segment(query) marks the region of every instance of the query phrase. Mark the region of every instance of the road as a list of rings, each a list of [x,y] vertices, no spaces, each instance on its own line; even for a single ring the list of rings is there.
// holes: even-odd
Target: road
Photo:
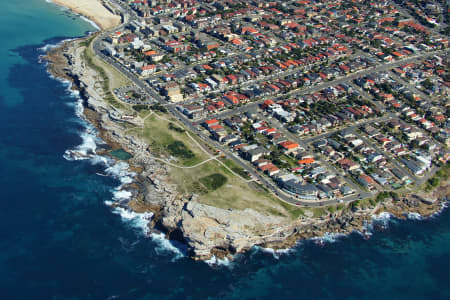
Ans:
[[[418,178],[408,169],[399,164],[395,158],[393,158],[391,154],[378,147],[378,145],[376,145],[366,137],[356,132],[353,133],[359,138],[364,141],[364,143],[375,150],[379,153],[384,155],[385,158],[387,158],[388,162],[409,175],[410,178],[414,180],[415,184],[418,184]]]
[[[407,87],[411,91],[415,94],[419,95],[422,99],[427,99],[430,97],[424,93],[416,88],[416,87],[408,82],[391,71],[389,71],[389,75],[396,81],[401,84],[402,84]]]
[[[309,145],[306,144],[304,140],[299,139],[299,137],[295,135],[290,132],[281,124],[275,119],[269,120],[266,118],[263,119],[270,124],[280,132],[282,133],[292,141],[297,143],[306,150],[308,151]],[[361,194],[366,193],[349,178],[343,177],[344,181],[356,191],[356,193]],[[317,161],[328,169],[328,170],[337,175],[339,172],[327,161],[321,158]],[[358,200],[358,195],[352,195],[345,200],[348,201]],[[359,126],[358,124],[354,126]]]
[[[352,125],[344,127],[345,128],[340,128],[333,130],[311,137],[305,139],[301,139],[301,141],[305,143],[310,144],[317,141],[322,139],[327,138],[340,131],[347,128],[351,130],[355,129],[364,125],[369,124],[376,122],[382,122],[396,117],[397,116],[393,113],[390,113],[386,114],[382,117],[361,120],[356,122]]]
[[[364,77],[373,73],[386,71],[406,63],[415,62],[419,61],[420,59],[430,57],[439,54],[448,53],[450,49],[448,50],[441,50],[430,52],[396,61],[382,64],[381,65],[353,73],[343,77],[330,81],[315,85],[310,87],[298,89],[279,96],[290,96],[311,94],[322,90],[328,87],[350,82],[358,78]],[[242,113],[256,108],[266,100],[274,97],[275,96],[261,97],[261,99],[231,110],[227,110],[214,115],[214,117],[222,118],[226,118],[238,113]],[[381,104],[374,100],[374,103],[378,108]],[[372,96],[369,96],[368,100],[372,99]],[[200,120],[198,121],[200,122],[206,119]]]
[[[271,80],[278,79],[282,79],[295,74],[299,74],[305,70],[309,70],[314,67],[322,65],[325,62],[320,61],[314,63],[287,70],[283,72],[278,72],[265,76],[261,78],[254,79],[238,84],[230,86],[231,85],[227,85],[219,89],[213,90],[212,89],[211,93],[219,93],[228,91],[232,91],[238,88],[244,88],[251,85],[258,85],[264,82],[267,82]],[[201,96],[202,97],[192,98],[184,102],[186,103],[196,102],[202,100],[207,97]],[[354,54],[347,57],[349,59],[351,59],[362,55],[358,54]],[[329,63],[336,61],[342,57],[340,56],[329,60]]]

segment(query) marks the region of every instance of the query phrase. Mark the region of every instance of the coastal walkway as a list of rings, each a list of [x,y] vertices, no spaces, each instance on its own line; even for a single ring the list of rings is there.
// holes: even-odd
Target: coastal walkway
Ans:
[[[190,140],[191,139],[196,146],[206,154],[209,158],[192,166],[183,166],[177,165],[160,158],[158,158],[150,154],[150,157],[155,160],[163,163],[175,168],[184,169],[192,169],[200,166],[206,163],[214,160],[225,168],[234,175],[246,183],[249,183],[255,181],[255,179],[246,179],[241,176],[235,172],[230,168],[222,161],[218,158],[222,155],[213,155],[206,150],[188,131],[184,131]],[[172,122],[181,127],[185,128],[183,124],[175,120],[170,120],[159,115],[153,111],[152,111],[142,119],[143,125],[149,117],[154,116],[158,118],[167,122]],[[139,129],[143,129],[145,125],[140,126],[136,125],[135,127],[129,128],[124,131],[127,133],[133,130]]]

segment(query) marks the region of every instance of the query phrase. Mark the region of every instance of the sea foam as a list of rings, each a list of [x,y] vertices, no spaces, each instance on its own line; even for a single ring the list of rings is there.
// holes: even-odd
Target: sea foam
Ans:
[[[185,246],[175,241],[171,241],[167,239],[163,233],[151,232],[149,226],[148,227],[149,222],[153,216],[153,213],[150,212],[146,213],[137,213],[125,208],[119,206],[115,206],[112,213],[119,215],[124,223],[137,230],[138,233],[142,234],[146,237],[150,237],[152,241],[156,243],[155,252],[159,255],[164,256],[169,255],[173,256],[172,261],[177,260],[186,256],[187,251]],[[112,206],[116,201],[104,201],[108,206]]]
[[[101,30],[101,28],[93,21],[89,19],[82,15],[79,15],[80,18],[86,22],[87,22],[93,26],[97,31]]]
[[[407,215],[408,219],[413,220],[423,220],[422,214],[421,216],[419,213],[409,212]]]
[[[449,198],[445,198],[447,199],[441,202],[441,206],[440,209],[431,215],[430,218],[434,218],[437,217],[448,208],[449,204],[449,200],[450,200]]]
[[[63,44],[63,43],[72,41],[76,39],[77,38],[70,38],[62,40],[57,43],[53,44],[47,44],[37,49],[40,50],[41,52],[45,52],[45,53],[52,49],[53,49]]]
[[[138,229],[138,233],[139,232],[145,235],[149,235],[149,229],[148,224],[152,217],[153,217],[153,213],[150,212],[146,213],[137,213],[125,208],[121,207],[116,207],[113,209],[113,213],[116,214],[120,215],[121,219],[132,227]]]
[[[216,266],[223,267],[231,268],[234,266],[233,263],[234,259],[233,261],[227,258],[220,259],[213,255],[209,260],[205,260],[204,262],[209,265],[213,267],[218,267]]]
[[[186,256],[186,246],[183,245],[175,241],[171,241],[167,239],[163,233],[151,233],[150,236],[153,241],[158,245],[155,249],[155,250],[157,254],[162,255],[169,254],[174,255],[173,260],[177,260]]]
[[[290,254],[294,252],[295,246],[291,248],[280,249],[266,248],[258,246],[256,246],[254,247],[256,251],[262,251],[260,252],[271,254],[275,259],[279,259],[282,255],[286,255]]]
[[[66,150],[63,156],[66,160],[72,161],[94,159],[93,162],[102,161],[96,153],[98,138],[96,134],[88,128],[79,134],[82,140],[81,144],[77,146],[73,149]]]
[[[386,229],[389,227],[389,223],[392,219],[392,215],[388,212],[381,212],[380,214],[372,216],[372,224],[377,225],[384,229]]]
[[[100,29],[100,27],[94,22],[82,15],[77,13],[70,9],[64,6],[56,4],[60,9],[61,11],[73,13],[72,14],[79,17],[84,21],[90,23],[98,32]],[[47,3],[55,4],[54,2],[50,0],[46,0]]]
[[[136,174],[133,172],[128,171],[129,166],[128,163],[122,161],[118,161],[117,163],[111,164],[105,169],[105,173],[110,176],[114,178],[120,180],[122,186],[123,185],[129,184],[133,182],[133,178]],[[110,161],[115,161],[112,159],[110,159]]]
[[[47,54],[49,50],[56,48],[63,44],[63,43],[75,40],[77,38],[67,38],[69,39],[65,39],[57,43],[51,44],[47,44],[37,49],[42,53],[42,54],[38,56],[38,63],[44,63],[45,68],[46,67],[48,66],[48,62],[47,61],[43,61],[42,58]],[[47,72],[52,79],[55,79],[62,82],[66,80],[64,80],[56,78],[47,70]]]
[[[311,240],[321,244],[328,243],[334,243],[338,241],[338,239],[339,239],[348,235],[349,234],[339,233],[332,233],[326,232],[323,236],[310,238],[312,239]]]

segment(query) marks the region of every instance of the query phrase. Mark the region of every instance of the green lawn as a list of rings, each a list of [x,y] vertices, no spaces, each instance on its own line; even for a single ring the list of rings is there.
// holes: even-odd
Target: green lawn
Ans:
[[[193,168],[182,168],[170,167],[169,177],[176,185],[178,190],[182,195],[187,196],[194,194],[198,196],[195,200],[201,203],[225,209],[236,209],[243,210],[247,208],[253,209],[264,214],[296,218],[303,214],[303,210],[280,201],[267,191],[262,188],[258,188],[255,183],[248,184],[216,161],[212,160]],[[158,112],[146,119],[144,128],[138,128],[129,133],[138,135],[146,141],[153,155],[166,159],[170,156],[176,157],[177,161],[172,163],[183,166],[192,166],[211,158],[196,143],[203,145],[202,141],[192,134],[193,140],[187,135],[187,131],[174,130],[174,126],[184,129],[169,115]],[[244,170],[229,159],[222,159],[226,166],[244,178],[248,178]],[[209,149],[209,153],[213,153],[215,149]],[[165,117],[165,121],[157,116]],[[173,122],[172,129],[168,126]]]
[[[174,123],[158,118],[155,114],[146,119],[144,129],[136,129],[136,131],[148,144],[151,151],[154,155],[165,159],[171,156],[177,159],[176,163],[182,166],[193,166],[209,158],[189,137],[185,131],[177,130],[173,130],[174,126],[181,129],[178,125],[174,125]],[[170,120],[170,116],[163,113],[163,117]]]

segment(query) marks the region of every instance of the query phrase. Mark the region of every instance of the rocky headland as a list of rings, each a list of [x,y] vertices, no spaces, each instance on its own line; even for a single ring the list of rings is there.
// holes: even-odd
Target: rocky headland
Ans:
[[[84,117],[98,129],[99,136],[113,149],[121,148],[133,155],[129,162],[131,171],[136,174],[134,182],[125,188],[133,193],[133,198],[125,202],[118,202],[114,204],[140,213],[149,212],[153,214],[148,226],[153,230],[164,232],[169,239],[180,241],[188,246],[189,256],[195,259],[208,259],[214,256],[225,257],[247,250],[256,245],[277,249],[292,247],[298,240],[322,236],[327,233],[350,233],[354,231],[366,233],[374,215],[387,212],[398,218],[406,218],[417,215],[427,217],[440,210],[450,192],[448,181],[443,181],[435,191],[425,194],[404,195],[394,199],[388,198],[378,202],[356,204],[344,204],[337,210],[327,210],[325,214],[316,217],[308,208],[299,217],[266,215],[251,209],[240,210],[219,208],[197,202],[196,195],[186,195],[178,192],[177,187],[169,178],[170,167],[154,159],[143,141],[126,133],[124,122],[116,117],[122,113],[104,100],[104,92],[98,86],[99,74],[85,62],[83,55],[83,39],[64,43],[59,47],[50,51],[46,58],[49,62],[49,70],[53,75],[73,82],[73,88],[79,90],[84,103]],[[125,121],[128,125],[139,126],[142,120],[137,119]],[[107,154],[106,148],[99,150],[97,154]]]

